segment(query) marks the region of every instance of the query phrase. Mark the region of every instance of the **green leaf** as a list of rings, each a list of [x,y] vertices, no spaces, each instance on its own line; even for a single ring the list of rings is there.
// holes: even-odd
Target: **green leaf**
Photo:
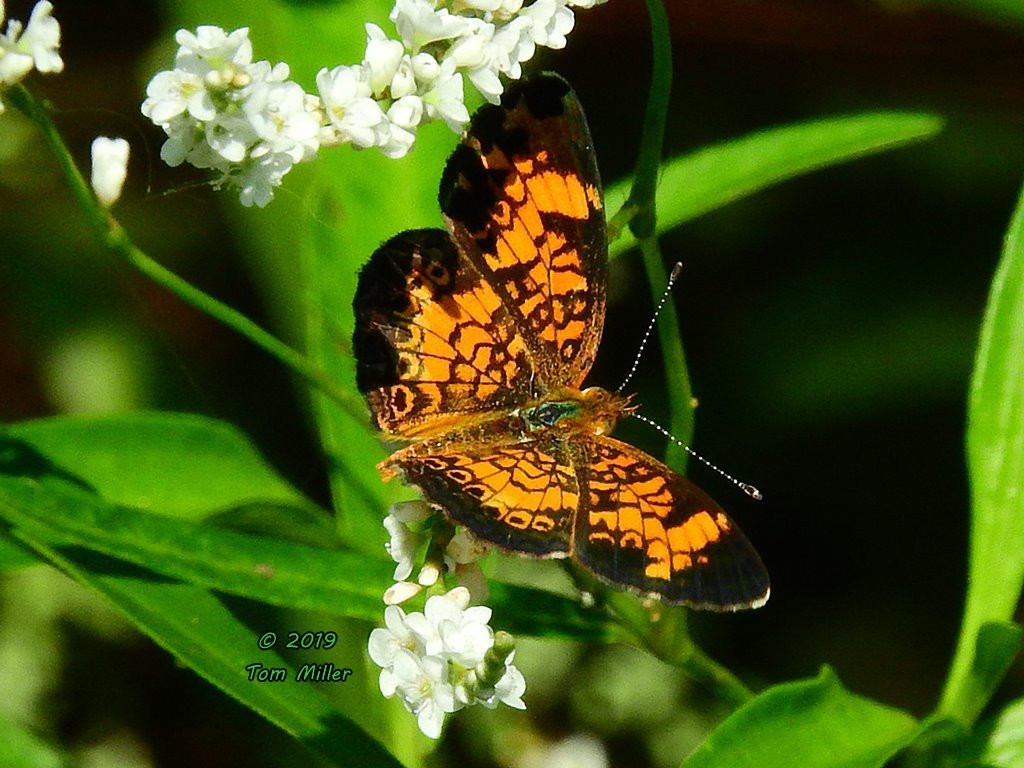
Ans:
[[[38,559],[28,550],[21,545],[17,541],[10,538],[6,530],[0,527],[0,572],[23,567],[37,563]]]
[[[225,423],[197,415],[173,413],[139,412],[99,417],[60,417],[9,425],[0,432],[0,470],[8,474],[32,474],[32,467],[12,465],[3,448],[3,436],[32,447],[37,454],[96,490],[107,501],[187,519],[200,519],[208,514],[252,504],[276,504],[312,509],[313,505],[272,470],[242,433]]]
[[[1024,23],[1024,7],[1019,0],[930,0],[931,5],[944,7],[967,14],[985,17],[996,21]],[[925,0],[927,4],[929,0]]]
[[[995,768],[1018,768],[1024,764],[1024,699],[1017,699],[1006,706],[997,718],[982,757],[983,764]]]
[[[0,764],[6,768],[61,768],[69,763],[53,748],[0,712]]]
[[[15,535],[31,530],[35,539],[87,548],[188,582],[282,606],[315,610],[378,621],[382,613],[381,594],[391,582],[392,563],[371,559],[362,554],[320,548],[226,530],[213,526],[179,521],[123,507],[112,507],[91,495],[69,488],[55,491],[53,482],[44,487],[32,481],[0,477],[0,514],[15,528]]]
[[[359,765],[397,768],[400,764],[358,726],[338,713],[315,688],[295,681],[295,673],[278,654],[260,649],[258,636],[209,592],[193,586],[155,576],[152,572],[73,547],[54,547],[27,529],[18,529],[19,538],[78,581],[98,592],[131,622],[201,676],[287,732],[337,766]],[[287,680],[278,684],[250,681],[246,667],[256,662],[267,668],[286,670]]]
[[[885,706],[847,691],[832,671],[825,666],[817,678],[778,685],[768,689],[740,708],[719,725],[696,751],[682,763],[684,768],[817,768],[878,768],[910,742],[919,727],[913,717],[899,710]]]
[[[1019,600],[1024,576],[1024,495],[1020,489],[1024,474],[1024,342],[1024,197],[1022,193],[1007,233],[1003,253],[991,287],[980,338],[968,403],[967,455],[972,497],[970,551],[967,600],[957,648],[938,711],[971,725],[991,695],[998,680],[977,672],[978,668],[990,666],[976,658],[981,648],[980,632],[984,624],[1010,621]]]
[[[769,129],[706,148],[663,163],[657,195],[658,231],[664,232],[714,209],[776,183],[801,174],[931,137],[942,128],[942,118],[926,113],[879,112],[830,118]],[[606,209],[616,212],[628,198],[629,180],[611,185],[606,191]],[[619,255],[637,243],[633,237],[625,233],[610,245],[612,258]]]
[[[269,557],[327,552],[286,542],[278,542],[112,505],[101,499],[72,474],[48,460],[28,444],[6,437],[0,449],[3,470],[21,469],[28,477],[0,474],[0,513],[16,539],[84,584],[96,590],[135,625],[206,679],[341,766],[352,760],[374,766],[398,766],[397,762],[350,720],[343,717],[314,688],[295,681],[294,672],[277,654],[259,649],[256,634],[208,591],[167,577],[182,574],[213,582],[221,579],[244,595],[248,589],[262,597],[269,581],[278,594],[301,589],[293,579],[278,587]],[[260,683],[248,679],[247,666],[255,662],[269,668],[285,669],[291,683]],[[348,578],[340,600],[358,601],[359,578]],[[362,598],[361,612],[379,611],[379,596]],[[364,562],[347,561],[348,572],[366,570]],[[158,563],[170,572],[161,574],[147,567]],[[113,560],[103,551],[126,556]],[[253,587],[263,581],[263,591]]]
[[[124,507],[114,507],[64,479],[57,471],[27,479],[0,475],[0,514],[19,536],[27,532],[37,541],[87,549],[193,584],[281,606],[379,622],[383,615],[382,593],[393,581],[394,562],[356,552],[328,549],[226,530],[211,525],[175,520]],[[496,625],[514,632],[583,640],[604,640],[610,637],[609,623],[602,614],[582,608],[578,602],[537,590],[497,584],[493,588]]]

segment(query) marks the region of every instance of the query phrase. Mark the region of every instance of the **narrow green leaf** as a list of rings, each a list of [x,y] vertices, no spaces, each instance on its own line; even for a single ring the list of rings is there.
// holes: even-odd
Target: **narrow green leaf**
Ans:
[[[706,148],[663,163],[657,195],[658,231],[665,232],[687,221],[773,184],[801,174],[931,137],[942,128],[942,119],[934,114],[883,112],[836,117],[769,129]],[[606,209],[616,212],[628,198],[629,180],[611,185],[606,191]],[[625,233],[610,246],[613,258],[637,244],[632,236]]]
[[[1024,699],[1017,699],[1006,706],[997,718],[982,757],[982,763],[993,768],[1018,768],[1024,764]]]
[[[825,667],[817,678],[778,685],[768,689],[740,708],[718,726],[701,746],[683,762],[683,768],[817,768],[879,768],[911,741],[918,727],[913,717],[899,710],[885,706],[847,691],[832,671]]]
[[[38,559],[28,550],[10,537],[5,528],[0,527],[0,572],[23,567],[37,563]]]
[[[972,15],[986,17],[995,21],[1024,23],[1024,5],[1018,0],[925,0],[925,4],[930,4]]]
[[[289,608],[305,609],[380,623],[383,615],[382,593],[393,581],[394,564],[388,559],[355,552],[328,549],[226,530],[215,526],[175,520],[124,507],[115,507],[57,477],[26,479],[0,476],[0,517],[13,527],[15,535],[28,534],[51,545],[77,546],[193,584]],[[493,603],[496,625],[514,632],[582,640],[602,640],[610,638],[609,622],[601,613],[584,609],[578,602],[538,590],[493,584]]]
[[[68,764],[58,751],[16,723],[0,711],[0,764],[6,768],[62,768]]]
[[[213,526],[180,521],[122,507],[111,506],[91,495],[68,487],[59,490],[52,481],[43,486],[35,482],[0,476],[0,513],[19,533],[30,530],[36,539],[82,547],[195,584],[283,606],[306,609],[378,621],[382,614],[381,594],[392,582],[393,564],[357,553],[326,549],[230,531]]]
[[[19,538],[78,581],[95,590],[144,633],[205,679],[287,732],[337,766],[361,765],[397,768],[400,764],[353,722],[343,717],[314,687],[295,681],[295,672],[278,654],[260,649],[258,634],[240,622],[215,596],[200,588],[159,577],[149,571],[73,547],[56,548],[26,529],[19,529]],[[287,680],[278,683],[250,681],[246,667],[256,662],[269,669],[286,669]]]
[[[967,598],[958,646],[938,711],[972,725],[998,682],[978,673],[979,632],[985,623],[1010,621],[1019,600],[1024,576],[1024,493],[1020,490],[1024,471],[1024,338],[1024,197],[1022,193],[1007,233],[1003,253],[991,287],[980,338],[968,402],[967,455],[972,497],[970,554]]]
[[[257,503],[312,508],[312,504],[273,471],[244,435],[226,423],[196,415],[176,413],[138,412],[108,416],[52,418],[9,425],[0,434],[0,471],[9,474],[32,474],[33,467],[12,465],[3,453],[2,436],[32,447],[37,455],[75,476],[112,503],[127,505],[187,519],[198,519],[211,513]]]

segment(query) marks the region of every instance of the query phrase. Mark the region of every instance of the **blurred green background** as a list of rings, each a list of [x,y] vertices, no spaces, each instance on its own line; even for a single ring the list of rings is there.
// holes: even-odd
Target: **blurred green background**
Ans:
[[[668,1],[676,64],[665,154],[674,155],[773,125],[867,109],[931,110],[946,117],[946,129],[934,140],[797,179],[709,215],[661,239],[665,259],[686,264],[675,296],[698,407],[695,447],[729,472],[759,486],[767,498],[759,505],[698,466],[692,474],[741,524],[773,575],[773,598],[762,611],[732,616],[695,616],[693,629],[707,650],[755,687],[812,674],[829,662],[850,689],[922,715],[934,706],[953,650],[964,595],[968,497],[963,452],[965,394],[985,298],[1024,168],[1024,4],[776,0]],[[152,408],[200,412],[240,425],[284,476],[328,506],[325,466],[304,392],[276,362],[99,250],[33,128],[10,110],[0,118],[0,422],[58,414]],[[100,601],[55,571],[38,567],[0,574],[0,709],[71,750],[84,765],[296,765],[303,754],[279,731],[222,695],[114,616]],[[139,245],[159,261],[295,342],[303,308],[289,265],[251,258],[232,193],[213,193],[198,173],[162,166],[157,155],[162,136],[137,112],[149,76],[171,63],[173,28],[233,20],[190,15],[189,4],[78,0],[55,4],[63,29],[64,74],[32,80],[33,89],[53,100],[58,125],[83,164],[94,135],[124,135],[133,145],[127,192],[116,213]],[[559,751],[580,758],[590,749],[613,765],[674,766],[724,712],[673,670],[633,649],[523,640],[516,660],[528,678],[527,713],[469,711],[455,717],[435,758],[437,765],[555,766]],[[627,176],[635,159],[649,74],[647,18],[640,0],[614,0],[578,15],[568,48],[532,62],[567,76],[587,111],[605,181]],[[627,369],[652,309],[638,256],[629,254],[613,263],[608,324],[591,383],[614,387]],[[649,354],[635,382],[646,414],[667,420],[658,354]],[[293,60],[264,27],[255,39],[256,58]],[[664,444],[640,424],[627,424],[619,434],[656,454]],[[1024,668],[1017,660],[996,703],[1024,692]],[[11,1],[7,17],[26,19],[32,3]],[[427,141],[455,142],[443,126],[432,126]],[[369,254],[342,254],[354,272]],[[308,86],[314,73],[295,68],[292,75]],[[290,176],[272,206],[289,199]],[[353,62],[326,54],[325,66]],[[299,203],[299,216],[320,215]]]

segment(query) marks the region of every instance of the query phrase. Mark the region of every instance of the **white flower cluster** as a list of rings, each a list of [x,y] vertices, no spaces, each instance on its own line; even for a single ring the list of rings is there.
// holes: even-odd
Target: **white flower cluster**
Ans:
[[[516,79],[522,75],[522,64],[533,56],[537,47],[562,48],[575,22],[573,7],[588,8],[606,0],[510,0],[396,0],[390,15],[400,39],[390,39],[379,26],[366,24],[366,51],[362,63],[321,69],[316,78],[318,95],[307,94],[295,83],[288,80],[288,65],[252,61],[252,47],[245,27],[228,33],[218,27],[202,26],[194,33],[180,29],[175,38],[180,45],[173,70],[158,73],[149,84],[141,111],[169,135],[160,155],[171,166],[186,162],[221,173],[214,186],[229,183],[240,188],[242,204],[263,206],[273,197],[273,190],[295,163],[313,159],[319,147],[349,143],[358,148],[375,147],[392,159],[404,156],[413,144],[420,124],[441,119],[458,133],[470,118],[464,102],[463,72],[486,99],[496,104],[504,88],[500,76]]]
[[[317,99],[306,94],[298,84],[288,80],[289,66],[252,60],[252,47],[245,27],[228,34],[218,27],[202,26],[194,33],[179,29],[175,39],[179,45],[174,70],[159,72],[147,85],[147,96],[141,112],[162,128],[169,137],[161,149],[161,158],[172,167],[187,161],[194,166],[220,172],[214,187],[229,183],[239,188],[242,205],[266,205],[273,196],[273,189],[296,162],[312,159],[318,149],[322,117]]]
[[[33,69],[46,73],[62,72],[64,64],[58,52],[61,31],[58,21],[51,16],[53,5],[46,0],[42,0],[33,7],[27,26],[23,26],[21,22],[13,19],[8,22],[6,32],[0,33],[0,88],[18,83]],[[0,29],[5,19],[5,3],[0,0]],[[5,109],[0,100],[0,114]]]
[[[518,709],[526,709],[522,699],[526,686],[524,677],[513,664],[514,646],[511,636],[504,632],[495,633],[489,625],[492,610],[483,606],[469,606],[469,592],[465,588],[457,587],[446,594],[430,596],[422,612],[405,613],[399,606],[389,606],[385,612],[385,628],[374,629],[369,638],[368,650],[371,658],[382,670],[378,681],[384,697],[398,696],[408,711],[416,715],[420,731],[432,738],[439,738],[445,715],[475,704],[494,709],[501,702]]]
[[[416,584],[406,581],[412,573],[416,556],[426,537],[409,526],[424,522],[435,513],[424,501],[410,501],[393,504],[383,522],[391,540],[385,545],[389,554],[397,564],[393,577],[398,582],[385,593],[384,601],[389,604],[398,604],[418,594],[421,588],[433,586],[441,575],[440,567],[442,563],[427,562],[419,572]],[[467,588],[476,602],[484,602],[488,596],[487,583],[477,561],[490,550],[490,546],[471,535],[466,529],[460,529],[445,546],[443,554],[443,566],[455,575],[459,585]]]

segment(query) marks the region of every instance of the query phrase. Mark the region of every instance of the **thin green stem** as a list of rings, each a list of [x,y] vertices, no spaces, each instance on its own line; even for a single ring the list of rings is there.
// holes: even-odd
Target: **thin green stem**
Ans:
[[[653,299],[657,303],[667,282],[667,275],[657,239],[656,189],[672,83],[672,49],[667,16],[661,0],[647,0],[652,36],[652,77],[645,114],[641,142],[630,195],[623,207],[612,219],[611,228],[616,235],[627,224],[638,240]],[[669,431],[685,443],[690,443],[693,433],[692,394],[675,306],[669,301],[664,307],[662,319],[657,328],[662,351],[670,416]],[[685,450],[670,441],[666,450],[666,459],[672,465],[685,467],[688,456]]]
[[[688,609],[661,604],[646,605],[633,594],[608,587],[566,559],[560,563],[578,590],[592,596],[594,607],[605,611],[614,620],[617,639],[645,650],[665,662],[682,670],[687,676],[728,707],[737,708],[754,695],[742,682],[726,668],[705,654],[690,638],[687,631]]]
[[[633,183],[628,200],[609,222],[610,237],[615,239],[627,224],[637,239],[654,301],[658,301],[668,280],[657,236],[656,189],[671,89],[672,71],[671,41],[666,13],[661,0],[646,0],[651,22],[653,50],[652,78]],[[686,610],[664,606],[655,620],[630,596],[605,593],[604,597],[621,626],[629,632],[638,644],[662,660],[679,668],[722,701],[735,709],[754,695],[742,682],[726,668],[705,654],[689,637],[686,626]],[[667,302],[658,329],[662,351],[670,411],[669,430],[682,441],[689,442],[693,432],[693,416],[691,388],[674,304]],[[687,457],[685,450],[670,442],[666,455],[669,464],[684,465]]]
[[[638,239],[653,237],[656,231],[655,195],[659,168],[661,163],[664,135],[672,83],[672,60],[671,39],[666,12],[662,0],[646,0],[651,24],[652,40],[652,76],[634,179],[630,195],[624,208],[635,208],[636,212],[629,221],[629,227]]]
[[[668,430],[681,441],[688,444],[692,441],[694,426],[693,395],[683,346],[680,333],[678,316],[672,301],[667,301],[663,307],[657,326],[658,336],[662,352],[670,417]],[[652,236],[639,241],[642,258],[654,302],[658,303],[668,279],[657,238]],[[671,466],[685,467],[689,456],[685,450],[670,440],[666,449],[666,460]]]
[[[630,595],[609,591],[604,594],[604,598],[633,643],[665,662],[680,669],[692,680],[705,689],[717,699],[731,708],[739,707],[753,697],[753,692],[728,669],[710,657],[691,640],[687,628],[688,611],[684,608],[664,605],[654,606],[654,615]]]
[[[358,397],[341,387],[306,357],[274,336],[243,314],[202,291],[150,258],[132,242],[123,228],[97,200],[83,177],[45,107],[23,86],[17,85],[5,94],[13,104],[38,126],[64,174],[71,191],[99,240],[103,245],[149,278],[197,309],[209,315],[243,336],[275,358],[340,405],[345,410],[361,419],[365,418],[365,411]]]

